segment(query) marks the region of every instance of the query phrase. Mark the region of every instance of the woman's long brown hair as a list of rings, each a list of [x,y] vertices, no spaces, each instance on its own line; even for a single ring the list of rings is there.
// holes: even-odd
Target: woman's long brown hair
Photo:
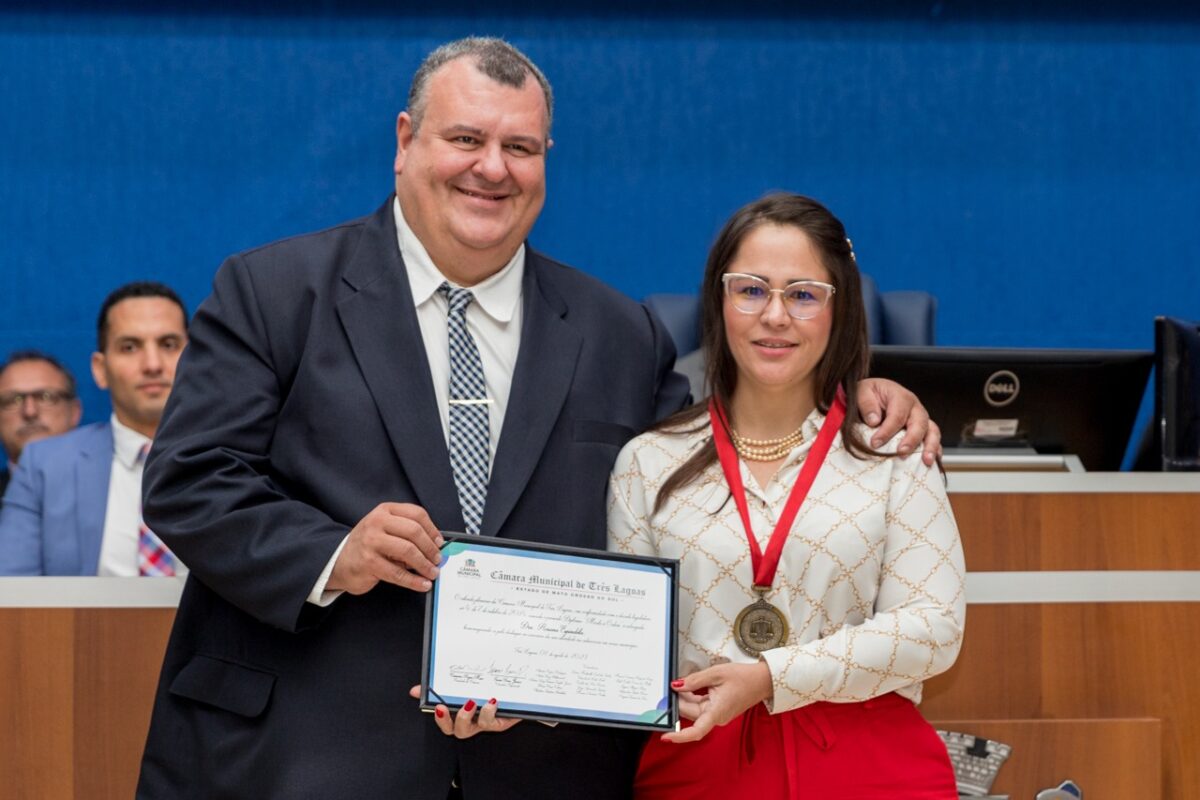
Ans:
[[[805,232],[836,287],[832,300],[833,321],[828,347],[815,369],[816,403],[821,413],[827,413],[840,386],[845,389],[847,412],[841,430],[845,448],[858,458],[879,454],[860,437],[857,427],[861,420],[856,400],[858,382],[868,374],[869,349],[860,275],[843,225],[824,205],[808,197],[789,193],[772,193],[739,209],[723,227],[708,255],[701,291],[701,343],[707,357],[705,382],[712,394],[727,410],[737,385],[737,366],[727,341],[723,319],[724,287],[722,278],[746,237],[762,225],[793,226]],[[695,480],[718,459],[712,437],[670,476],[657,493],[654,509],[657,513],[670,495]],[[685,433],[702,429],[707,421],[708,403],[707,398],[661,421],[651,429]]]

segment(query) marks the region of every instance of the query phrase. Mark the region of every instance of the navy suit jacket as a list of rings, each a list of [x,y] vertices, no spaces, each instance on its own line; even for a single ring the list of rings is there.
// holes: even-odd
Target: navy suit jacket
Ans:
[[[21,458],[5,492],[0,521],[0,575],[93,576],[97,574],[106,510],[113,455],[113,438],[111,424],[106,422],[81,427],[62,435],[29,443],[23,448]]]
[[[326,609],[304,601],[349,528],[382,501],[423,505],[439,529],[461,531],[463,523],[421,334],[398,246],[390,199],[375,215],[231,257],[218,272],[212,295],[199,307],[146,471],[145,519],[191,569],[166,655],[139,784],[138,797],[444,798],[456,774],[468,798],[623,797],[629,794],[642,737],[608,729],[524,722],[507,732],[460,741],[444,736],[407,693],[420,680],[424,595],[382,584],[362,596],[343,595]],[[650,312],[594,279],[527,249],[523,327],[509,402],[492,470],[481,534],[597,548],[606,546],[606,482],[619,448],[634,434],[686,402],[687,384],[670,370],[675,355],[668,334]]]

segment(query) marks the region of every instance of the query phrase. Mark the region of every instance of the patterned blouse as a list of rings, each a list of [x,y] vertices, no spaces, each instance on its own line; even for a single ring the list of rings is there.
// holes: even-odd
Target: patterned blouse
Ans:
[[[761,654],[773,677],[774,693],[767,707],[776,714],[818,701],[851,702],[894,691],[919,703],[923,680],[950,668],[960,648],[965,617],[964,566],[961,544],[940,471],[922,464],[919,451],[906,457],[858,459],[846,451],[839,432],[785,543],[774,584],[766,599],[785,613],[790,632],[786,644]],[[680,676],[725,662],[754,662],[736,644],[732,628],[739,612],[757,599],[752,584],[750,551],[742,523],[718,462],[670,497],[657,513],[651,513],[659,486],[712,435],[706,419],[698,432],[650,432],[634,438],[619,454],[610,483],[608,501],[609,548],[615,551],[680,559]],[[790,453],[768,485],[760,487],[743,462],[739,462],[755,535],[763,552],[824,416],[815,410],[805,422],[805,441]],[[894,453],[899,435],[880,450]]]

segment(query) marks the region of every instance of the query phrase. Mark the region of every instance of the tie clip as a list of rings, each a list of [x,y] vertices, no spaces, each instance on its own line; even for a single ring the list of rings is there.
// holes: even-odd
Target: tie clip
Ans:
[[[452,399],[447,400],[450,405],[488,405],[493,403],[492,398],[462,399]]]

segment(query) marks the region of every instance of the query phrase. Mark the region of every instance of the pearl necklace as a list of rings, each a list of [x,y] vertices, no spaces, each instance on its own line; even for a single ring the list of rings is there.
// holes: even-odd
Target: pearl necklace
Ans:
[[[752,439],[739,435],[736,430],[731,430],[731,437],[738,455],[745,460],[765,462],[775,461],[784,457],[793,449],[804,441],[803,426],[785,436],[774,439]]]

